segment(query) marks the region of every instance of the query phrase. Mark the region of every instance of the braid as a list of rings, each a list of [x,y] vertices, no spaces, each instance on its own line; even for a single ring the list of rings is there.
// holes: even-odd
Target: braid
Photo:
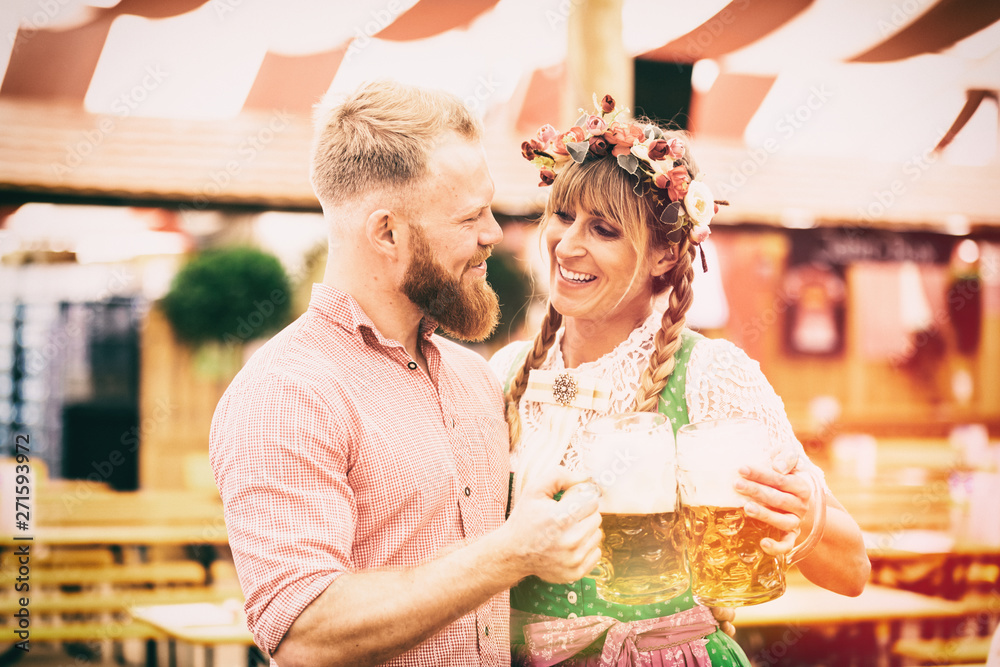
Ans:
[[[562,315],[555,310],[550,303],[548,309],[532,347],[525,359],[523,364],[512,379],[506,398],[506,417],[510,432],[510,446],[512,450],[521,437],[521,423],[518,409],[520,400],[527,387],[530,369],[536,368],[542,363],[554,341],[557,332],[562,323]]]
[[[641,375],[634,410],[642,412],[654,412],[658,410],[659,398],[675,366],[675,355],[681,344],[681,332],[685,325],[686,314],[693,300],[691,282],[693,278],[693,260],[696,250],[695,246],[686,238],[678,248],[679,260],[669,273],[668,282],[673,285],[669,298],[669,305],[663,315],[661,326],[655,337],[655,347],[647,367]]]

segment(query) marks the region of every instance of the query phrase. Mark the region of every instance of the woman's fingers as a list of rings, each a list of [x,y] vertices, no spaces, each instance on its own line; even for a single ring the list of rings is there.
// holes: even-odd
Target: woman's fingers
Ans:
[[[797,474],[783,474],[771,468],[761,468],[754,466],[746,466],[740,471],[744,478],[736,483],[736,490],[750,500],[743,506],[748,516],[758,519],[782,531],[781,539],[763,538],[760,545],[764,551],[772,555],[779,555],[789,552],[794,546],[803,526],[803,519],[810,504],[811,486]]]
[[[811,488],[807,481],[796,474],[787,474],[783,475],[772,470],[767,470],[755,467],[745,467],[740,471],[744,478],[735,483],[736,490],[743,495],[765,506],[776,510],[794,514],[800,517],[805,515],[810,502]]]
[[[720,629],[725,633],[731,637],[735,636],[735,627],[732,622],[735,620],[735,609],[728,607],[709,607],[713,616],[719,624]]]
[[[772,509],[765,507],[753,501],[748,501],[744,506],[744,511],[751,517],[762,521],[784,532],[795,533],[797,534],[801,528],[802,519],[797,515],[789,513],[776,511]]]

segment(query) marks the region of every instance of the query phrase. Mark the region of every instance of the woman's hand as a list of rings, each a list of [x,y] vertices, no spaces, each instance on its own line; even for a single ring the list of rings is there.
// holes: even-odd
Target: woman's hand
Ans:
[[[783,555],[791,550],[800,534],[808,535],[812,527],[806,516],[812,517],[816,512],[808,512],[813,502],[825,502],[824,498],[812,499],[812,486],[804,473],[795,471],[795,461],[779,459],[771,469],[758,466],[744,466],[740,471],[743,478],[735,484],[736,490],[750,500],[743,506],[748,516],[758,519],[782,531],[783,535],[779,542],[769,537],[761,540],[761,548],[770,555]]]
[[[723,632],[731,637],[735,637],[735,628],[732,622],[735,620],[735,609],[730,607],[709,607],[713,616],[719,623],[719,627]]]

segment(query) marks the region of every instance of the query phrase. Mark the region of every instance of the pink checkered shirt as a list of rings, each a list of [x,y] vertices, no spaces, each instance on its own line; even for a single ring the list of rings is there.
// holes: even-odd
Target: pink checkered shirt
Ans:
[[[507,427],[502,415],[501,389],[485,361],[474,352],[433,334],[434,323],[422,323],[422,349],[431,372],[429,378],[397,342],[384,338],[350,295],[317,283],[307,312],[256,352],[223,395],[214,417],[210,437],[211,461],[223,500],[229,539],[246,602],[248,625],[260,647],[271,654],[304,608],[342,573],[369,569],[411,567],[433,558],[444,548],[479,537],[499,527],[504,520],[509,476]],[[504,592],[386,665],[509,665],[508,594]]]

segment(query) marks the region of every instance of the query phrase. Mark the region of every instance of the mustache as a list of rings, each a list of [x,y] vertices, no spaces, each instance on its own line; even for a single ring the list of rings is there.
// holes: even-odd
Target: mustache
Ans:
[[[483,246],[471,260],[467,265],[467,269],[470,269],[486,261],[492,254],[493,245],[489,246]]]

